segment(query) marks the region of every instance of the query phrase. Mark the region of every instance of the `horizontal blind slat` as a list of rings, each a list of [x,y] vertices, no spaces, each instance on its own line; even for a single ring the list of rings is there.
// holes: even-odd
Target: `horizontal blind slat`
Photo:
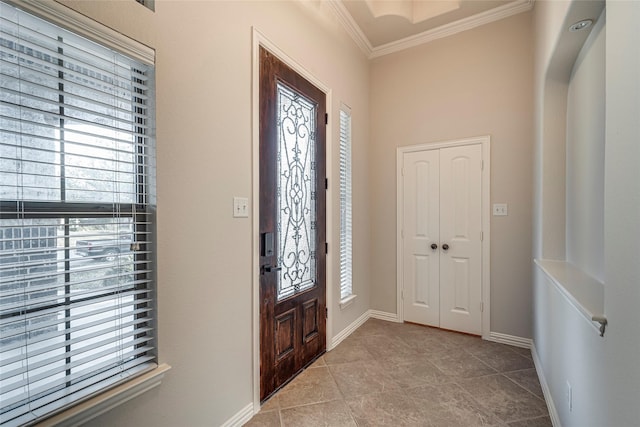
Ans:
[[[121,310],[126,311],[128,317],[132,315],[136,317],[135,323],[140,323],[150,321],[153,308],[149,306],[145,306],[142,308],[134,308],[143,305],[152,301],[149,299],[140,299],[121,304],[116,307],[102,307],[97,310],[88,311],[79,315],[71,315],[67,317],[62,317],[50,322],[45,326],[39,323],[37,328],[23,331],[18,335],[3,337],[3,348],[0,353],[4,355],[0,360],[0,366],[5,366],[15,362],[24,356],[22,355],[7,356],[10,352],[17,353],[13,350],[29,345],[35,348],[34,344],[39,343],[69,334],[85,330],[109,322],[117,320],[120,316],[119,311]],[[47,347],[40,345],[35,349],[29,351],[29,357],[36,356],[42,353],[50,351],[52,346]],[[72,321],[78,322],[85,321],[79,325],[65,329],[64,324]],[[94,317],[111,312],[111,315],[107,317],[101,317],[97,320],[93,321],[87,321],[87,318]],[[28,339],[20,339],[28,335]],[[73,338],[72,340],[65,342],[74,342]]]
[[[151,337],[139,338],[133,341],[127,341],[127,339],[133,336],[139,336],[153,330],[149,327],[140,327],[121,334],[113,334],[121,328],[126,328],[150,321],[151,319],[142,320],[138,318],[136,321],[128,322],[122,324],[114,327],[102,329],[82,337],[71,340],[61,340],[60,344],[52,345],[47,348],[47,351],[33,352],[28,353],[28,365],[23,365],[11,370],[3,370],[0,374],[0,385],[3,381],[7,384],[11,378],[31,372],[46,366],[51,365],[104,346],[122,341],[128,347],[146,343],[152,339]],[[71,351],[61,351],[49,357],[36,357],[46,353],[50,353],[54,350],[59,350],[65,347],[73,346],[90,340],[90,344],[75,349]],[[106,335],[108,335],[99,340],[94,339]],[[3,366],[10,365],[3,361]]]
[[[111,356],[104,361],[88,369],[97,370],[117,364],[119,360],[124,360],[150,351],[153,347],[146,346],[136,348],[132,350],[118,354],[114,354],[113,350],[106,350],[76,362],[68,363],[63,366],[53,368],[47,372],[40,373],[26,380],[3,387],[2,395],[30,384],[38,382],[47,379],[51,379],[51,377],[76,367],[81,366],[97,358],[103,358],[106,356]],[[42,385],[30,389],[26,395],[36,395],[54,389],[87,374],[87,368],[77,374],[67,375],[57,380],[51,380]],[[6,399],[2,399],[4,405],[10,405],[20,401],[25,397],[17,396]]]
[[[49,99],[43,96],[41,88],[35,88],[40,94],[40,96],[25,93],[19,90],[3,87],[5,85],[0,85],[2,89],[2,97],[0,100],[5,107],[22,111],[22,108],[8,95],[13,95],[23,101],[28,100],[40,105],[32,109],[36,111],[44,111],[51,112],[57,109],[64,108],[65,112],[64,118],[76,117],[71,112],[84,113],[100,118],[104,118],[123,125],[124,126],[114,126],[119,129],[126,129],[128,132],[142,124],[137,121],[140,116],[133,111],[124,109],[112,104],[108,104],[92,99],[65,94],[64,101]],[[84,107],[74,104],[70,104],[69,101],[76,101],[85,103]],[[58,96],[62,93],[58,91],[52,91],[52,95]],[[113,114],[119,114],[115,118]],[[2,76],[4,80],[6,76]]]
[[[25,301],[20,301],[15,303],[3,304],[3,311],[9,314],[20,313],[26,304],[32,310],[54,306],[59,306],[63,304],[73,304],[86,299],[109,294],[116,295],[123,295],[134,290],[136,285],[146,284],[150,281],[146,279],[144,280],[131,280],[112,286],[108,286],[102,287],[98,290],[88,290],[76,292],[71,292],[40,297],[33,297],[29,298]],[[87,280],[73,283],[69,286],[91,283],[93,281]]]
[[[34,312],[28,312],[25,310],[18,315],[7,318],[0,319],[0,326],[4,326],[11,323],[22,321],[28,321],[36,318],[40,316],[45,316],[49,314],[55,314],[59,311],[59,307],[53,307]],[[111,299],[113,296],[103,296],[87,301],[83,301],[74,303],[74,308],[82,307]],[[142,289],[129,292],[133,295],[138,295],[153,292],[149,289]]]
[[[9,62],[11,58],[22,59],[21,63],[23,67],[27,68],[31,65],[36,64],[46,67],[50,67],[57,72],[68,72],[78,76],[83,76],[88,80],[95,80],[107,86],[118,87],[117,83],[123,81],[130,85],[130,75],[139,74],[139,80],[143,83],[140,87],[145,87],[146,76],[142,73],[149,67],[135,64],[118,63],[116,55],[106,60],[107,67],[99,67],[100,58],[96,55],[101,49],[91,48],[85,51],[87,55],[75,57],[71,55],[74,51],[78,52],[77,47],[63,41],[41,38],[34,38],[26,39],[16,32],[15,28],[11,32],[4,25],[0,25],[0,42],[4,48],[2,52],[5,61]],[[76,69],[82,69],[86,73],[80,73],[70,68],[74,65]],[[0,24],[6,24],[6,21],[0,21]],[[135,66],[137,73],[131,68]]]
[[[10,351],[28,345],[38,344],[38,348],[46,340],[59,336],[58,326],[73,321],[84,321],[85,323],[79,326],[66,329],[62,331],[72,333],[85,329],[82,325],[89,324],[88,319],[92,317],[99,316],[117,310],[123,310],[140,315],[147,313],[145,316],[152,316],[150,312],[154,310],[151,304],[152,298],[136,298],[136,299],[122,302],[115,307],[111,306],[85,307],[84,310],[76,310],[76,312],[67,316],[61,316],[49,321],[47,316],[41,316],[45,321],[39,321],[35,324],[29,324],[18,334],[2,338],[3,346],[3,351]]]
[[[63,115],[58,112],[52,112],[24,105],[17,109],[11,104],[9,104],[5,101],[0,101],[0,105],[6,107],[11,107],[21,112],[21,117],[14,117],[7,115],[8,111],[0,115],[0,119],[4,120],[4,125],[7,126],[12,122],[21,124],[18,128],[22,131],[21,135],[26,136],[30,136],[41,137],[42,135],[29,132],[29,129],[21,125],[33,125],[33,129],[44,129],[60,131],[64,131],[65,127],[38,121],[28,119],[27,113],[31,114],[31,117],[42,117],[42,119],[47,119],[52,123],[64,120],[66,128],[77,133],[92,137],[116,142],[132,144],[134,141],[131,139],[125,139],[118,135],[135,136],[147,136],[143,132],[149,129],[144,123],[131,123],[135,130],[128,127],[119,127],[97,122],[93,119]],[[74,126],[79,127],[81,126],[85,129],[94,129],[93,133],[80,130],[74,130]],[[97,133],[98,130],[105,132],[113,132],[105,135]]]
[[[0,16],[0,33],[6,38],[15,42],[28,43],[30,48],[38,50],[46,50],[52,52],[55,56],[59,55],[58,47],[68,48],[63,57],[86,63],[93,58],[93,65],[103,72],[107,72],[113,69],[121,69],[119,75],[126,75],[130,66],[135,66],[143,69],[148,66],[136,61],[127,59],[124,55],[115,54],[109,49],[100,47],[94,43],[38,18],[22,15],[18,21],[4,14]],[[98,60],[102,61],[103,66],[99,66]]]

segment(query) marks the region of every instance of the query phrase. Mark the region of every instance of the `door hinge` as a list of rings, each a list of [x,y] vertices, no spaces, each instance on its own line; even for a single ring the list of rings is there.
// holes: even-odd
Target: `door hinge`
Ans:
[[[483,233],[481,230],[480,237],[480,241],[483,241]]]
[[[404,239],[404,231],[402,228],[401,233],[401,238]]]
[[[325,307],[325,319],[328,319],[328,307]]]
[[[482,302],[480,302],[480,311],[481,313],[484,312],[484,303]]]
[[[404,289],[402,289],[401,292],[401,299],[404,300]]]
[[[325,242],[325,254],[328,254],[328,242]]]
[[[405,170],[403,166],[401,169],[401,175],[404,176],[405,174]]]
[[[481,160],[481,170],[484,170],[484,160]]]
[[[328,189],[328,178],[325,178],[325,189]]]
[[[325,125],[328,125],[328,113],[325,113]]]

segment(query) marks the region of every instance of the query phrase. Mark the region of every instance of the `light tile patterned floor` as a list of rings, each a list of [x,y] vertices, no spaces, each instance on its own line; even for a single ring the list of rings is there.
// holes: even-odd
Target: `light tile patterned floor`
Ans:
[[[481,426],[520,427],[551,427],[551,423],[529,350],[488,342],[472,336],[409,324],[401,324],[370,319],[332,351],[327,353],[269,400],[246,425],[251,427],[386,426],[472,427]]]

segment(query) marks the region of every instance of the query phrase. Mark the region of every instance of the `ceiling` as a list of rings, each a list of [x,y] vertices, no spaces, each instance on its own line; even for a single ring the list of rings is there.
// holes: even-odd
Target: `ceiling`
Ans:
[[[333,0],[329,1],[345,27],[363,51],[370,57],[377,57],[401,50],[495,21],[512,15],[530,10],[533,6],[533,0]]]

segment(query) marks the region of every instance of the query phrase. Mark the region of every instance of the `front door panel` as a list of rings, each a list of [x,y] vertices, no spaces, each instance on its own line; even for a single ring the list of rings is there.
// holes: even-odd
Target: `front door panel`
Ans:
[[[260,52],[260,231],[261,235],[260,330],[261,400],[265,399],[326,350],[325,285],[325,148],[325,94],[261,47]]]

